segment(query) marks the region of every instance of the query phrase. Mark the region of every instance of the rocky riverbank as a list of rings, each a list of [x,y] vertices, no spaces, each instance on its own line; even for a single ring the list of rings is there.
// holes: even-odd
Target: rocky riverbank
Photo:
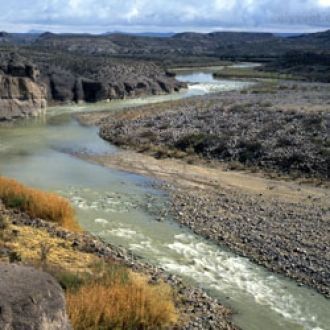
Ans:
[[[157,157],[198,155],[204,159],[230,163],[235,162],[247,167],[256,167],[263,170],[276,172],[284,175],[312,177],[328,180],[330,172],[330,154],[329,143],[330,109],[329,86],[325,84],[282,83],[268,86],[269,89],[254,90],[207,96],[160,106],[148,106],[137,111],[129,110],[125,113],[105,118],[100,122],[100,134],[102,138],[120,146],[132,146],[136,149],[153,152]]]
[[[329,253],[329,234],[330,225],[328,216],[329,208],[324,204],[300,202],[296,203],[285,202],[277,200],[270,200],[266,197],[246,195],[237,191],[228,190],[216,191],[201,194],[200,191],[189,191],[170,188],[173,201],[173,207],[178,222],[189,227],[196,233],[217,243],[228,247],[240,255],[247,257],[274,272],[284,274],[300,283],[314,288],[325,296],[330,297],[330,265],[326,257]]]
[[[286,275],[300,283],[314,288],[326,296],[330,296],[330,265],[328,260],[330,235],[328,178],[329,174],[329,101],[328,86],[320,84],[282,83],[278,85],[265,85],[246,91],[200,97],[189,100],[149,106],[112,115],[94,114],[89,117],[98,118],[101,126],[100,134],[103,138],[121,146],[133,148],[143,153],[151,154],[154,158],[129,152],[113,156],[79,155],[98,163],[163,179],[173,184],[166,188],[172,196],[174,212],[178,222],[190,228],[195,232],[250,259],[272,271]],[[323,189],[309,186],[290,179],[295,175],[299,177],[319,178],[324,185]],[[255,168],[276,171],[287,181],[278,181],[273,174],[265,177]],[[246,172],[241,173],[236,170],[244,168]],[[235,168],[236,172],[227,170]]]
[[[231,311],[222,305],[216,300],[209,297],[203,290],[187,286],[179,277],[166,273],[163,269],[155,267],[136,257],[129,252],[122,248],[103,242],[98,238],[86,233],[73,233],[60,228],[53,224],[39,219],[34,219],[22,213],[6,209],[0,205],[0,216],[10,217],[12,224],[16,226],[15,235],[20,235],[20,228],[27,227],[37,229],[41,229],[49,234],[50,236],[65,240],[76,250],[95,255],[105,260],[110,260],[130,267],[133,271],[145,274],[150,278],[150,283],[157,283],[162,280],[172,286],[177,295],[178,307],[181,314],[178,324],[174,329],[237,329],[230,320],[231,315]],[[11,251],[4,249],[0,249],[1,255],[11,254]]]
[[[283,274],[293,279],[302,285],[308,285],[328,297],[330,296],[330,264],[327,257],[330,251],[328,243],[330,239],[329,202],[330,195],[328,189],[266,178],[255,173],[228,171],[222,167],[214,165],[188,164],[183,160],[167,159],[158,160],[149,156],[128,151],[112,156],[79,155],[83,158],[103,165],[162,179],[167,183],[160,187],[169,192],[172,202],[172,209],[174,216],[179,223],[190,228],[196,233],[220,245],[229,247],[233,251],[248,258],[274,272]]]

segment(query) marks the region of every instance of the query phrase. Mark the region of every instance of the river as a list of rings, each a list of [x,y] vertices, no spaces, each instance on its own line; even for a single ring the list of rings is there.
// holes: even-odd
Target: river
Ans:
[[[246,330],[304,329],[309,330],[330,329],[330,301],[313,290],[299,286],[294,282],[279,275],[272,273],[242,257],[236,255],[195,235],[191,231],[176,224],[164,210],[168,209],[169,198],[165,193],[154,188],[152,179],[142,176],[106,168],[86,162],[71,156],[72,152],[86,152],[100,154],[117,152],[117,148],[99,138],[97,128],[82,126],[72,118],[71,113],[79,111],[94,111],[99,110],[118,111],[123,108],[156,102],[178,99],[219,91],[242,89],[249,83],[240,81],[214,80],[211,73],[201,70],[193,72],[181,72],[177,78],[189,83],[189,88],[176,94],[94,104],[50,108],[45,116],[17,121],[11,126],[0,128],[0,174],[14,178],[32,186],[59,193],[69,198],[76,207],[78,217],[82,227],[110,242],[129,249],[134,253],[171,272],[181,275],[188,281],[204,288],[213,296],[217,297],[225,304],[233,308],[237,313],[234,318],[235,323]],[[156,221],[161,216],[166,217],[166,221]]]

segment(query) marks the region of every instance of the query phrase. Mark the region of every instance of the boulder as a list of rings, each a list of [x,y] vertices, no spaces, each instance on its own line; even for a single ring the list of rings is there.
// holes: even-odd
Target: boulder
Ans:
[[[46,273],[37,270],[33,268],[14,264],[9,265],[5,264],[0,264],[0,329],[5,330],[14,330],[18,329],[31,330],[67,330],[72,329],[66,313],[64,295],[60,286],[53,277]]]

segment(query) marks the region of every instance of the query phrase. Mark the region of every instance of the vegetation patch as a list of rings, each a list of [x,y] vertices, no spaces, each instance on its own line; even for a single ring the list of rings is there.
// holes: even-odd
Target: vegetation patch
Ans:
[[[245,90],[246,94],[237,93],[213,95],[164,104],[157,109],[158,105],[137,108],[128,112],[102,119],[100,133],[100,137],[119,145],[132,147],[141,152],[148,152],[158,158],[173,157],[177,158],[200,157],[206,161],[213,160],[223,162],[235,167],[239,164],[240,168],[261,169],[268,173],[275,173],[286,176],[305,178],[315,178],[324,182],[329,178],[329,150],[327,129],[329,118],[326,106],[328,99],[326,86],[306,83],[279,82],[275,80],[269,80]],[[304,94],[304,101],[294,107],[295,98],[301,99]]]
[[[226,137],[203,133],[193,133],[195,134],[190,134],[182,137],[175,143],[175,147],[181,150],[194,152],[198,154],[207,155],[208,153],[215,154],[221,153],[225,153],[227,149],[226,143],[227,141]]]
[[[282,74],[275,72],[259,71],[254,69],[246,68],[238,68],[226,67],[214,73],[213,76],[216,78],[235,78],[252,79],[256,78],[261,79],[294,79],[293,75],[287,74]]]
[[[110,259],[103,259],[93,254],[80,251],[74,248],[71,241],[53,236],[45,230],[24,226],[13,225],[10,216],[2,215],[0,209],[0,262],[20,262],[40,268],[54,276],[65,291],[67,311],[74,330],[97,329],[161,329],[170,327],[178,322],[179,314],[176,308],[176,302],[172,288],[163,282],[155,284],[149,284],[149,278],[142,274],[134,273],[126,267],[116,263]],[[7,251],[7,259],[2,255],[3,251]]]
[[[69,289],[66,293],[68,314],[75,330],[92,329],[160,329],[174,324],[178,321],[178,317],[173,300],[173,293],[171,288],[165,283],[154,285],[148,284],[146,277],[130,272],[123,268],[113,271],[110,267],[104,271],[102,276],[88,281],[78,288]]]
[[[79,230],[79,226],[76,221],[74,209],[66,199],[56,194],[46,192],[28,187],[20,183],[15,180],[4,177],[0,177],[0,198],[7,207],[17,209],[26,213],[32,217],[40,218],[49,221],[54,222],[61,226],[74,231]]]

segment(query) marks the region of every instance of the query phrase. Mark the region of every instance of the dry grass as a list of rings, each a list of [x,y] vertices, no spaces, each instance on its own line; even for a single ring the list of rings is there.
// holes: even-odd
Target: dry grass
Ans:
[[[29,264],[40,266],[42,259],[42,249],[43,245],[49,246],[50,250],[47,256],[47,266],[55,268],[61,268],[74,273],[87,272],[89,271],[89,267],[100,259],[96,256],[88,253],[82,252],[72,247],[72,242],[56,237],[51,236],[48,232],[44,230],[26,226],[18,226],[10,225],[7,233],[15,231],[19,233],[9,241],[6,244],[8,248],[20,255],[23,262]]]
[[[37,266],[50,273],[56,278],[66,292],[67,309],[70,319],[75,330],[118,329],[163,329],[177,323],[179,316],[175,306],[174,294],[170,286],[164,283],[155,284],[149,284],[146,276],[132,272],[125,267],[117,264],[110,260],[103,261],[98,256],[80,251],[72,247],[72,242],[50,235],[46,230],[25,226],[12,225],[6,218],[3,222],[5,229],[0,229],[0,233],[6,230],[6,239],[0,236],[0,247],[4,246],[12,251],[13,256],[18,256],[23,263]],[[45,245],[50,248],[43,263],[42,248]],[[2,260],[6,263],[10,260]]]
[[[75,330],[120,329],[162,329],[167,327],[176,323],[178,319],[178,315],[173,302],[173,294],[171,288],[167,285],[163,283],[155,285],[150,285],[145,277],[133,273],[129,273],[126,269],[122,269],[113,276],[106,276],[101,279],[94,280],[81,286],[78,290],[76,289],[67,291],[67,308],[70,319]]]
[[[7,207],[15,208],[27,213],[32,217],[35,217],[54,222],[70,230],[78,230],[79,228],[75,218],[75,214],[74,210],[68,201],[64,198],[53,193],[44,192],[36,189],[30,188],[14,180],[3,177],[0,177],[0,198]]]
[[[54,276],[66,291],[67,308],[70,319],[75,330],[118,329],[163,329],[175,324],[179,317],[175,305],[174,295],[170,286],[164,283],[154,284],[148,283],[148,277],[140,274],[134,273],[127,268],[119,265],[110,260],[100,262],[100,258],[95,255],[82,252],[72,247],[72,242],[53,236],[45,230],[24,226],[15,226],[5,217],[0,213],[0,245],[11,251],[9,259],[3,262],[13,262],[20,261],[40,267]],[[32,216],[54,221],[66,226],[74,220],[73,212],[68,202],[57,195],[46,193],[26,187],[16,181],[0,177],[0,198],[6,206],[14,207],[28,213]]]

